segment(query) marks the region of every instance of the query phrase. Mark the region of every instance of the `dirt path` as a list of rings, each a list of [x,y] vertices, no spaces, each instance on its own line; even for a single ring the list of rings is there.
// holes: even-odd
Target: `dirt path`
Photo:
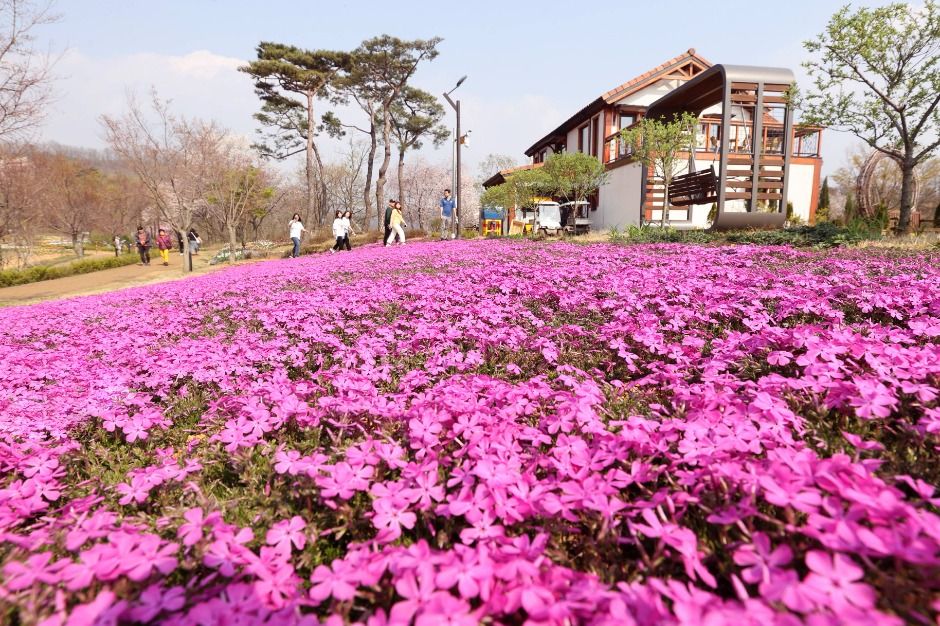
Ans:
[[[181,259],[175,251],[170,258],[170,266],[165,267],[155,260],[150,266],[133,265],[11,287],[0,288],[0,307],[29,304],[49,300],[114,291],[130,287],[182,279],[230,267],[225,263],[210,266],[209,261],[218,249],[202,249],[202,254],[194,258],[194,271],[184,276],[181,271]],[[272,249],[266,259],[254,259],[236,262],[237,265],[279,258],[290,249],[286,245]],[[376,245],[374,234],[369,233],[359,236],[354,236],[352,241],[355,249],[364,245]],[[312,244],[315,253],[325,253],[333,242],[329,240]],[[413,242],[426,240],[420,237],[408,240]]]
[[[181,271],[181,260],[178,254],[171,255],[169,267],[165,267],[158,262],[154,262],[149,266],[133,265],[10,287],[0,288],[0,306],[22,305],[48,300],[107,292],[135,286],[182,279],[211,272],[229,267],[224,263],[211,266],[207,263],[212,255],[211,250],[194,258],[194,272],[184,275]],[[264,259],[241,261],[237,264],[256,262]]]

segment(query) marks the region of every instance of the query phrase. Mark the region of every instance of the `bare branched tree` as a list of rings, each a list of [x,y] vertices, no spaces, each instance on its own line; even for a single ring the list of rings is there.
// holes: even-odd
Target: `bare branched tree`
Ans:
[[[209,212],[223,227],[229,239],[228,263],[233,263],[235,259],[238,229],[243,226],[251,213],[260,211],[267,214],[271,204],[277,201],[278,195],[273,185],[273,177],[258,161],[253,153],[243,146],[233,141],[228,141],[221,145],[216,155],[215,174],[209,181],[209,194],[207,198]]]
[[[153,93],[149,117],[132,97],[128,97],[128,112],[120,117],[105,116],[101,118],[110,147],[126,161],[127,165],[138,176],[161,215],[176,231],[184,235],[183,271],[190,270],[189,240],[185,235],[191,228],[195,214],[206,208],[206,199],[209,195],[219,151],[227,138],[227,133],[213,122],[185,118],[171,113],[168,103]]]
[[[47,180],[37,171],[31,148],[20,146],[6,146],[0,154],[0,241],[5,240],[13,244],[18,267],[25,267],[31,255],[35,242],[35,238],[40,226],[40,200]],[[0,269],[11,260],[2,255],[2,247],[0,247]]]
[[[424,230],[440,228],[439,205],[442,190],[450,186],[451,174],[449,167],[443,165],[430,163],[423,158],[419,157],[398,170],[398,185],[403,191],[402,196],[407,195],[408,202],[405,206],[406,217],[409,224],[416,224],[419,229]]]
[[[354,223],[361,223],[363,230],[367,228],[368,215],[362,203],[363,191],[365,184],[365,172],[369,151],[369,145],[363,141],[350,138],[346,149],[336,161],[327,164],[324,169],[326,185],[330,192],[329,199],[329,207],[331,211],[342,210],[351,212]]]
[[[76,255],[79,259],[84,256],[84,235],[90,232],[107,199],[104,192],[107,182],[106,177],[99,171],[83,160],[70,158],[62,154],[52,153],[41,153],[36,155],[35,162],[46,181],[46,193],[42,194],[43,202],[43,224],[69,237]]]
[[[38,27],[57,21],[57,16],[52,14],[52,1],[20,0],[0,0],[0,140],[9,140],[20,137],[42,121],[52,94],[52,58],[48,53],[42,54],[34,50],[35,32]]]
[[[136,225],[143,223],[143,217],[151,203],[148,193],[140,181],[135,175],[124,172],[117,172],[109,176],[102,190],[105,200],[95,220],[95,226],[102,232],[108,234],[110,241],[117,237],[124,237],[131,233]]]

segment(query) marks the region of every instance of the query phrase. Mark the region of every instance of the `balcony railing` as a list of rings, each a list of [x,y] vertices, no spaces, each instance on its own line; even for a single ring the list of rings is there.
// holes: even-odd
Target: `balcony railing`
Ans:
[[[605,140],[607,159],[608,163],[631,157],[633,152],[632,147],[623,141],[620,132],[607,136]]]
[[[816,158],[820,156],[820,141],[821,129],[814,127],[799,128],[794,134],[792,152],[792,156]],[[704,155],[710,153],[717,155],[720,150],[721,123],[708,121],[700,123],[696,136],[694,148],[696,153]],[[730,154],[753,154],[753,125],[748,122],[733,122],[729,127],[728,141]],[[777,123],[764,122],[762,133],[762,140],[759,144],[763,155],[782,155],[784,143],[783,126]],[[633,152],[631,147],[622,141],[620,130],[604,138],[608,163],[630,158]]]

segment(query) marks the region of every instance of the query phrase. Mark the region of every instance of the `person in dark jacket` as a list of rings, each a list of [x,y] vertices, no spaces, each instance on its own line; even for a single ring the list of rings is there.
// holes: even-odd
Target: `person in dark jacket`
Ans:
[[[351,251],[350,235],[352,234],[353,230],[351,219],[353,214],[348,210],[344,212],[342,219],[345,231],[344,240],[344,246],[347,251]]]
[[[183,236],[180,231],[175,231],[176,238],[177,238],[179,253],[181,256],[184,252],[184,245]]]
[[[196,231],[192,228],[188,231],[189,246],[191,251],[193,255],[198,255],[201,243],[201,239]]]
[[[391,219],[393,211],[396,205],[396,200],[389,200],[388,205],[385,210],[384,219],[384,227],[383,242],[386,246],[389,237],[392,231],[391,226]]]
[[[138,226],[135,236],[135,240],[141,261],[140,265],[150,266],[150,255],[149,251],[151,246],[151,241],[149,233],[145,231],[142,226]]]

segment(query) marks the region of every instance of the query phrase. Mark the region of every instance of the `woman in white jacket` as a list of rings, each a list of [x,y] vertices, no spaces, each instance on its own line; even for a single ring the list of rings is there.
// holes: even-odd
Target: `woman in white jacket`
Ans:
[[[351,251],[350,237],[353,231],[352,227],[351,218],[351,211],[348,210],[344,212],[342,217],[345,230],[344,243],[343,241],[346,251]]]
[[[301,237],[303,232],[307,232],[303,225],[302,221],[299,214],[295,213],[289,223],[289,232],[291,240],[293,244],[293,248],[290,257],[295,258],[299,256],[300,250]]]
[[[331,254],[339,250],[343,247],[347,231],[341,211],[336,211],[334,220],[332,226],[332,233],[336,240],[334,245],[330,250]]]

